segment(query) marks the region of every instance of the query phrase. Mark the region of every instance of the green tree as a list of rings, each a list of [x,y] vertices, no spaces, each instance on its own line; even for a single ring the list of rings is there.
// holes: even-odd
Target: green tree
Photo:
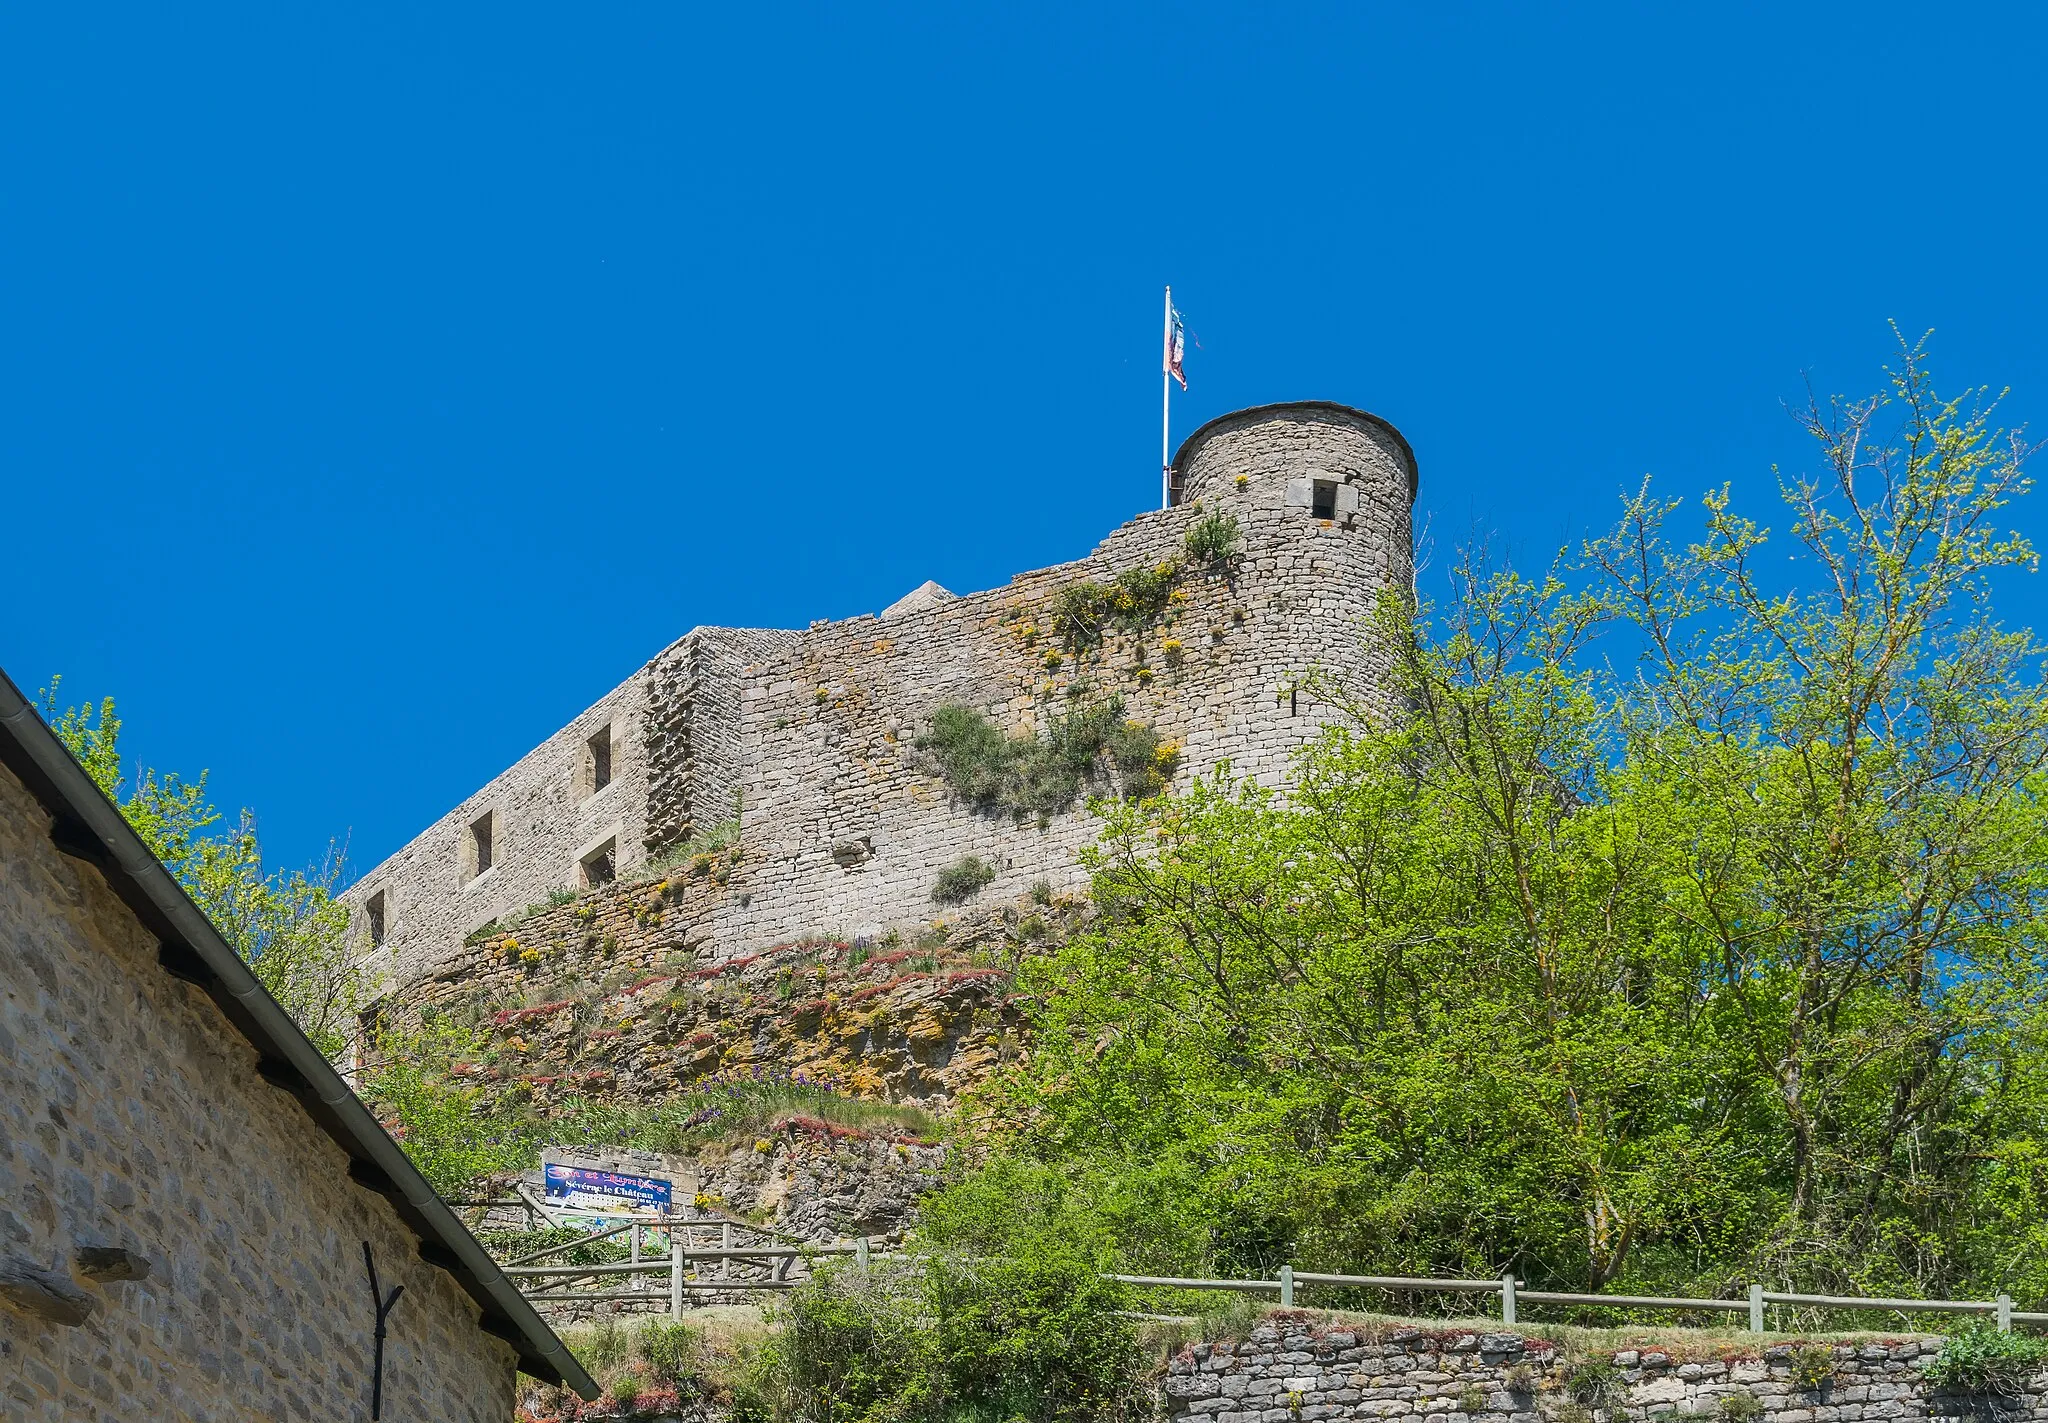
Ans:
[[[344,870],[344,855],[334,845],[319,864],[306,870],[268,869],[264,863],[254,815],[245,808],[226,829],[206,794],[206,772],[189,781],[178,773],[129,767],[120,744],[122,725],[113,698],[59,710],[56,679],[39,698],[45,720],[219,931],[325,1055],[338,1059],[349,1043],[366,988],[346,946],[347,911],[335,898]]]
[[[1675,507],[1638,493],[1615,531],[1536,579],[1466,558],[1445,609],[1386,608],[1373,635],[1394,652],[1404,713],[1392,723],[1363,713],[1309,747],[1285,793],[1218,774],[1177,797],[1114,808],[1095,858],[1096,927],[1026,973],[1041,1036],[1029,1063],[985,1094],[999,1152],[1046,1162],[1106,1201],[1149,1195],[1166,1221],[1136,1239],[1144,1268],[1300,1264],[1369,1272],[1517,1270],[1556,1283],[1712,1290],[1760,1273],[1814,1286],[1936,1291],[2048,1288],[2038,1217],[2042,1193],[2041,800],[2048,717],[2035,641],[1993,621],[1991,577],[2033,564],[2028,544],[1994,524],[2026,486],[2023,445],[1992,430],[1989,408],[1935,397],[1911,348],[1887,395],[1808,410],[1825,477],[1783,481],[1798,559],[1765,577],[1764,531],[1712,495],[1696,543],[1674,543]]]
[[[408,1033],[389,1028],[374,1033],[362,1067],[359,1090],[431,1186],[442,1196],[452,1196],[490,1172],[533,1165],[539,1155],[533,1121],[488,1100],[480,1088],[464,1079],[464,1068],[482,1054],[478,1034],[444,1017],[434,1017]]]
[[[1981,1069],[2012,1058],[2013,1031],[2031,1014],[2042,971],[2042,773],[2048,762],[2048,704],[2040,678],[2041,645],[1994,620],[1993,575],[2036,566],[2030,542],[2000,525],[2008,504],[2029,489],[2024,442],[1993,427],[1985,391],[1950,400],[1935,395],[1918,350],[1904,347],[1888,391],[1861,401],[1812,401],[1802,420],[1823,456],[1821,476],[1782,479],[1796,578],[1767,576],[1768,533],[1734,511],[1725,490],[1707,498],[1705,537],[1682,549],[1665,532],[1673,507],[1638,494],[1615,533],[1588,550],[1611,600],[1644,644],[1640,681],[1623,703],[1634,795],[1688,828],[1673,846],[1666,906],[1727,1032],[1771,1091],[1788,1208],[1769,1248],[1786,1270],[1810,1259],[1829,1276],[1875,1284],[1951,1278],[1961,1262],[1947,1256],[1985,1143],[1967,1120],[2008,1087]],[[1920,1261],[1882,1260],[1885,1235]]]

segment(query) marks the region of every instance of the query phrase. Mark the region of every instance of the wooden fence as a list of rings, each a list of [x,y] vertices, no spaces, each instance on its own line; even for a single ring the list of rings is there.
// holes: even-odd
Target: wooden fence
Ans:
[[[677,1317],[705,1297],[745,1291],[789,1289],[808,1276],[808,1262],[817,1257],[852,1256],[864,1265],[870,1257],[870,1244],[865,1238],[845,1245],[812,1246],[757,1225],[689,1206],[675,1212],[634,1214],[569,1211],[540,1202],[522,1189],[516,1199],[451,1203],[469,1207],[522,1211],[528,1218],[559,1226],[566,1215],[614,1222],[579,1238],[501,1262],[501,1269],[535,1304],[625,1303],[659,1307]],[[628,1259],[588,1264],[536,1263],[624,1235]],[[663,1245],[658,1254],[652,1248],[658,1239]]]
[[[1137,1286],[1277,1293],[1282,1306],[1293,1306],[1299,1286],[1322,1285],[1421,1293],[1485,1294],[1499,1297],[1502,1323],[1515,1325],[1520,1303],[1659,1310],[1747,1312],[1750,1331],[1768,1333],[1767,1306],[1777,1305],[1844,1310],[1978,1314],[1993,1316],[2000,1331],[2009,1333],[2014,1323],[2048,1324],[2048,1312],[2017,1312],[2010,1297],[2002,1293],[1989,1301],[1924,1300],[1771,1292],[1758,1283],[1749,1285],[1746,1299],[1723,1299],[1617,1295],[1527,1290],[1511,1274],[1488,1280],[1363,1276],[1300,1272],[1283,1266],[1274,1279],[1224,1279],[1115,1275],[1108,1277]]]
[[[628,1302],[661,1306],[677,1318],[703,1296],[758,1290],[786,1290],[807,1279],[811,1260],[851,1256],[862,1266],[881,1255],[867,1239],[832,1245],[809,1245],[763,1227],[687,1207],[680,1213],[606,1217],[620,1222],[576,1240],[503,1262],[503,1270],[534,1303]],[[1745,1314],[1751,1332],[1769,1332],[1771,1306],[1834,1310],[1986,1315],[2005,1333],[2016,1323],[2048,1325],[2048,1312],[2016,1311],[2008,1294],[1986,1301],[1909,1299],[1774,1292],[1751,1283],[1744,1298],[1691,1298],[1528,1290],[1511,1273],[1496,1279],[1455,1279],[1315,1273],[1284,1267],[1270,1280],[1113,1274],[1107,1277],[1137,1287],[1276,1294],[1282,1307],[1294,1307],[1299,1289],[1310,1286],[1371,1289],[1416,1294],[1465,1294],[1497,1297],[1502,1324],[1514,1325],[1524,1304]],[[628,1260],[580,1265],[534,1263],[620,1234],[628,1237]],[[520,1200],[458,1203],[519,1208],[557,1225],[556,1212],[522,1191]],[[645,1251],[655,1233],[666,1239],[661,1255]],[[627,1288],[602,1288],[613,1280]]]

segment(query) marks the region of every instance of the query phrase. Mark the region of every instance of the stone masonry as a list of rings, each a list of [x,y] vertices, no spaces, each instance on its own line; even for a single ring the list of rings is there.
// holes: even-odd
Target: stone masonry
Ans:
[[[1605,1416],[1612,1423],[1708,1423],[1864,1423],[1868,1420],[1976,1419],[2036,1423],[2048,1414],[2038,1377],[2021,1397],[1989,1399],[1941,1393],[1921,1379],[1921,1365],[1939,1351],[1941,1341],[1918,1336],[1800,1343],[1701,1334],[1683,1346],[1646,1344],[1572,1357],[1556,1343],[1515,1329],[1485,1332],[1346,1322],[1297,1311],[1271,1314],[1241,1341],[1190,1345],[1171,1360],[1163,1386],[1170,1417],[1190,1423],[1317,1423],[1321,1420],[1414,1418],[1419,1423],[1548,1423]]]
[[[367,1420],[373,1325],[360,1243],[371,1242],[385,1285],[406,1289],[390,1320],[384,1370],[384,1418],[502,1423],[512,1410],[515,1352],[481,1329],[476,1305],[445,1272],[421,1260],[419,1243],[384,1199],[350,1182],[348,1156],[291,1098],[259,1077],[255,1051],[204,994],[160,968],[157,943],[94,868],[55,849],[49,816],[12,772],[0,767],[0,1160],[0,1415],[10,1420]]]
[[[1175,457],[1176,504],[1125,523],[1083,560],[1014,577],[1006,587],[955,598],[930,585],[879,615],[815,624],[803,631],[697,628],[366,876],[348,895],[365,936],[375,902],[384,935],[367,962],[394,990],[451,968],[478,927],[735,823],[745,863],[697,926],[712,956],[742,955],[777,942],[904,928],[928,919],[938,870],[973,854],[997,871],[988,896],[1017,896],[1041,879],[1064,891],[1083,882],[1076,853],[1096,832],[1084,805],[1045,821],[1015,821],[960,803],[916,744],[943,703],[977,706],[1010,734],[1032,733],[1069,708],[1120,695],[1126,712],[1178,745],[1180,780],[1228,761],[1238,772],[1277,783],[1293,754],[1337,711],[1325,693],[1334,686],[1363,708],[1386,705],[1387,667],[1365,624],[1383,596],[1412,597],[1411,508],[1416,476],[1413,453],[1391,425],[1351,407],[1312,402],[1255,408],[1219,418],[1192,434]],[[1225,567],[1184,563],[1168,611],[1152,626],[1116,634],[1080,656],[1062,651],[1049,614],[1062,588],[1183,559],[1187,530],[1215,510],[1236,517],[1241,554]],[[594,785],[592,738],[609,748],[610,783]],[[477,825],[490,837],[490,868],[478,866]]]

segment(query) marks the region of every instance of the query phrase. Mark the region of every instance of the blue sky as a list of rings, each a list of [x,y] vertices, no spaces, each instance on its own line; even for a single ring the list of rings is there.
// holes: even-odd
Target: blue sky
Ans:
[[[1527,559],[1601,524],[1643,472],[1688,496],[1722,481],[1767,496],[1770,464],[1808,459],[1781,403],[1802,391],[1875,389],[1896,322],[1934,338],[1941,383],[2010,385],[2014,419],[2048,420],[2040,57],[2048,27],[2039,8],[1179,5],[1174,6],[145,8],[16,7],[0,24],[0,454],[9,595],[0,605],[0,661],[21,684],[117,695],[146,758],[212,774],[219,800],[257,808],[274,856],[304,861],[339,834],[366,868],[694,624],[790,626],[877,609],[928,576],[963,592],[1075,555],[1157,497],[1159,288],[1169,280],[1197,338],[1174,438],[1216,412],[1275,399],[1335,398],[1395,421],[1419,452],[1422,517],[1441,546],[1487,531]],[[2024,583],[2004,611],[2041,624],[2042,592]],[[2041,537],[2046,500],[2016,518]]]

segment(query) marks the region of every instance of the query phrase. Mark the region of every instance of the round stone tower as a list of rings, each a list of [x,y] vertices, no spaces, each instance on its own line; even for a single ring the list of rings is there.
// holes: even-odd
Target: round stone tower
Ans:
[[[1243,535],[1243,596],[1263,618],[1259,672],[1276,681],[1277,714],[1292,723],[1284,740],[1298,744],[1310,731],[1295,718],[1322,719],[1335,689],[1362,707],[1391,707],[1395,695],[1389,652],[1369,633],[1368,620],[1388,594],[1411,602],[1415,594],[1411,510],[1417,485],[1417,463],[1408,442],[1390,423],[1363,410],[1331,402],[1311,401],[1260,406],[1219,416],[1188,435],[1175,456],[1171,477],[1176,503],[1233,514]]]
[[[1305,510],[1311,519],[1340,523],[1349,530],[1379,534],[1406,558],[1411,548],[1411,513],[1418,477],[1414,451],[1393,424],[1362,410],[1332,402],[1306,401],[1252,407],[1213,418],[1186,438],[1173,460],[1174,503],[1201,502],[1210,507],[1235,507],[1253,490],[1252,504],[1270,507],[1276,495],[1289,508]]]

